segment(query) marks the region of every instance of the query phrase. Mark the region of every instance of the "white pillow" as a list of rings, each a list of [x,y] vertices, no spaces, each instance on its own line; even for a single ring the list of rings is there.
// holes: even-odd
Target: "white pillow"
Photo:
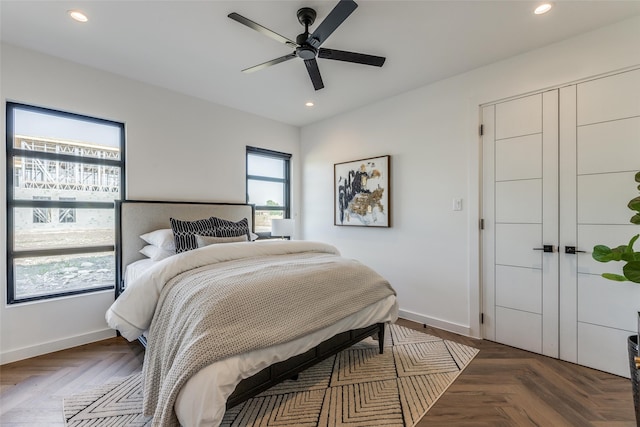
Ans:
[[[141,235],[140,238],[149,244],[157,247],[167,251],[172,251],[175,253],[176,248],[172,229],[161,229],[157,230]]]
[[[246,233],[240,236],[232,237],[225,237],[203,236],[195,234],[195,236],[198,248],[201,248],[213,244],[227,243],[238,242],[247,242],[248,240]]]
[[[168,251],[161,248],[157,246],[149,245],[144,246],[139,252],[146,256],[154,261],[159,261],[168,257],[175,255],[175,251]]]
[[[259,235],[252,232],[250,232],[251,240],[252,241],[256,241],[259,237]]]

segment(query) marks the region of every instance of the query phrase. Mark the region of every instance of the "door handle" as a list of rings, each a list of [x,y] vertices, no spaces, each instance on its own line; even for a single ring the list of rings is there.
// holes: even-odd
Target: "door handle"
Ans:
[[[533,248],[533,250],[540,250],[546,253],[552,253],[556,250],[555,249],[553,245],[543,245],[543,247],[541,248]]]
[[[577,250],[575,246],[565,246],[565,253],[568,254],[586,253],[586,251],[581,250]]]

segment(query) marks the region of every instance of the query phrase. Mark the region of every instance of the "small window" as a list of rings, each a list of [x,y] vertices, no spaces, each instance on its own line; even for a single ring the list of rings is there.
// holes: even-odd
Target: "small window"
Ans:
[[[76,223],[76,208],[59,208],[59,223]],[[76,201],[75,197],[60,197],[60,201]]]
[[[124,199],[124,124],[75,114],[10,102],[6,103],[7,200],[7,303],[12,304],[115,288],[115,200]]]
[[[284,153],[252,147],[247,147],[246,156],[247,186],[247,203],[255,204],[255,232],[263,238],[271,236],[271,219],[290,218],[290,162],[291,154]]]
[[[33,208],[33,223],[51,223],[51,209],[47,208]],[[33,200],[50,200],[50,197],[42,196],[33,196]]]

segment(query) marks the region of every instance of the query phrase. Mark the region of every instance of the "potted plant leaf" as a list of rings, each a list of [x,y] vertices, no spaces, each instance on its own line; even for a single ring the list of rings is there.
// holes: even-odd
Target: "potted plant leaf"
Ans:
[[[621,282],[628,281],[634,282],[640,284],[640,251],[634,251],[634,245],[640,237],[640,233],[632,237],[627,245],[623,245],[613,248],[603,245],[596,245],[593,250],[592,257],[597,261],[606,263],[612,261],[624,262],[625,263],[622,269],[622,274],[604,273],[601,276],[607,279]],[[628,338],[628,349],[631,378],[636,416],[636,425],[640,427],[640,359],[638,351],[638,340],[640,333],[640,312],[638,312],[638,335],[633,335]],[[630,201],[627,206],[636,213],[631,217],[630,222],[634,224],[640,225],[640,195]],[[640,184],[640,172],[635,175],[635,182]],[[640,191],[640,185],[636,186]]]
[[[628,281],[640,283],[640,251],[634,251],[633,247],[640,236],[640,234],[637,234],[631,238],[628,245],[621,245],[615,248],[610,248],[604,245],[595,245],[592,256],[597,261],[601,262],[620,261],[625,262],[623,269],[623,274],[603,273],[601,276],[607,279],[617,281]],[[640,225],[640,195],[631,200],[627,206],[636,213],[631,217],[630,222],[634,224]],[[640,184],[640,172],[635,174],[635,181]],[[640,190],[640,185],[638,185],[638,190]]]

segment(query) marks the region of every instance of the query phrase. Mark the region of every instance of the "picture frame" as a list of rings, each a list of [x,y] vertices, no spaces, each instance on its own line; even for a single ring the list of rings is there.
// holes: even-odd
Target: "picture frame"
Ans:
[[[390,227],[390,155],[368,158],[334,164],[334,226]]]

